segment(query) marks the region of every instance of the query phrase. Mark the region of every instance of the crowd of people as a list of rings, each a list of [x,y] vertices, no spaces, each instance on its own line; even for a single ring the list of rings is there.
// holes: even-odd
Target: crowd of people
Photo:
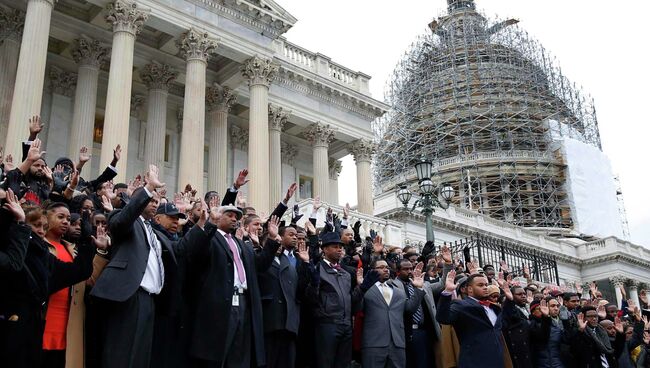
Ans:
[[[514,271],[503,260],[497,265],[481,265],[453,254],[451,249],[428,243],[422,249],[389,247],[377,233],[362,238],[359,223],[349,223],[349,205],[339,218],[316,198],[309,217],[288,206],[298,187],[294,182],[269,216],[247,205],[240,189],[249,182],[247,169],[239,172],[231,187],[199,194],[188,184],[181,192],[168,195],[156,165],[127,183],[114,183],[121,154],[120,146],[115,147],[113,160],[97,179],[84,180],[81,169],[90,158],[89,149],[82,147],[77,158],[60,158],[48,167],[38,135],[43,126],[37,116],[29,121],[30,136],[23,146],[23,158],[16,167],[10,155],[1,160],[0,264],[0,365],[4,367],[311,367],[316,368],[357,367],[650,367],[650,327],[647,295],[642,290],[639,305],[629,299],[618,305],[605,300],[596,285],[553,286],[531,280],[527,267]],[[321,210],[325,211],[325,225],[318,228],[316,218]]]

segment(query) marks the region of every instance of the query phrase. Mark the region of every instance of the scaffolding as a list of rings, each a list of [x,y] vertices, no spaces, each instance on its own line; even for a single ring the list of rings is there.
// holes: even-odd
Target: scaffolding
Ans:
[[[417,38],[397,66],[387,87],[385,96],[391,107],[388,113],[373,123],[374,132],[380,144],[374,167],[375,182],[379,191],[390,190],[401,184],[416,185],[412,167],[423,156],[433,161],[436,182],[452,185],[456,191],[453,203],[513,224],[530,227],[565,229],[573,227],[565,186],[564,165],[557,144],[562,137],[570,137],[600,148],[600,139],[593,101],[563,75],[556,60],[536,41],[517,25],[517,20],[489,20],[477,11],[473,0],[448,0],[448,13],[429,24],[430,32]]]

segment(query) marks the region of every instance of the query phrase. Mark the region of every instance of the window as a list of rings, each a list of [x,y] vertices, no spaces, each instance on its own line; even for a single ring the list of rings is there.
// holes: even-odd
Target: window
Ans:
[[[313,198],[313,178],[308,176],[300,175],[299,178],[299,195],[301,199],[304,199]]]
[[[96,115],[95,118],[93,134],[93,142],[101,144],[102,143],[103,135],[104,116],[100,115]]]

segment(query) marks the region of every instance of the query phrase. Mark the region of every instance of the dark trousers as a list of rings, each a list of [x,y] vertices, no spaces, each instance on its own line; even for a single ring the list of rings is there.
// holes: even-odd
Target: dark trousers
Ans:
[[[405,349],[396,347],[391,339],[390,345],[388,347],[376,348],[362,348],[362,366],[365,368],[405,368],[406,364],[406,356]]]
[[[296,355],[296,336],[293,332],[286,331],[276,331],[266,334],[265,335],[265,344],[267,368],[279,368],[292,367],[295,365]]]
[[[136,293],[124,302],[106,302],[106,336],[102,358],[102,368],[112,367],[119,368],[134,368],[149,367],[153,340],[155,306],[153,296],[140,288]]]
[[[41,367],[46,368],[65,368],[66,362],[66,350],[43,350],[42,361]]]
[[[433,340],[429,337],[429,333],[424,329],[416,329],[412,331],[412,337],[411,341],[407,343],[406,347],[407,367],[410,368],[430,368],[435,367],[435,361],[433,353],[433,348],[434,344]]]
[[[40,367],[42,360],[42,338],[44,330],[44,321],[41,316],[40,308],[37,306],[24,305],[22,309],[18,308],[8,313],[4,311],[0,314],[4,314],[0,320],[0,366],[7,367]],[[16,320],[10,320],[14,315]]]
[[[223,361],[216,362],[197,359],[193,359],[192,366],[198,368],[250,368],[252,359],[251,337],[252,333],[252,327],[251,316],[249,306],[248,294],[244,294],[239,296],[239,307],[232,306],[229,318],[229,329],[227,333],[226,340],[225,356]]]
[[[352,356],[352,326],[348,325],[323,323],[317,323],[315,326],[315,335],[316,359],[317,368],[345,368],[349,366]]]

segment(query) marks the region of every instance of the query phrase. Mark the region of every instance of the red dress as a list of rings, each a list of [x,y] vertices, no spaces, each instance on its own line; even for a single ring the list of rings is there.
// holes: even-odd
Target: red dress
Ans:
[[[43,350],[66,350],[66,333],[70,307],[70,288],[68,287],[55,292],[50,295],[49,299],[44,333],[43,338]],[[73,262],[73,258],[64,245],[50,240],[50,244],[55,248],[57,258],[62,261],[70,263]]]

